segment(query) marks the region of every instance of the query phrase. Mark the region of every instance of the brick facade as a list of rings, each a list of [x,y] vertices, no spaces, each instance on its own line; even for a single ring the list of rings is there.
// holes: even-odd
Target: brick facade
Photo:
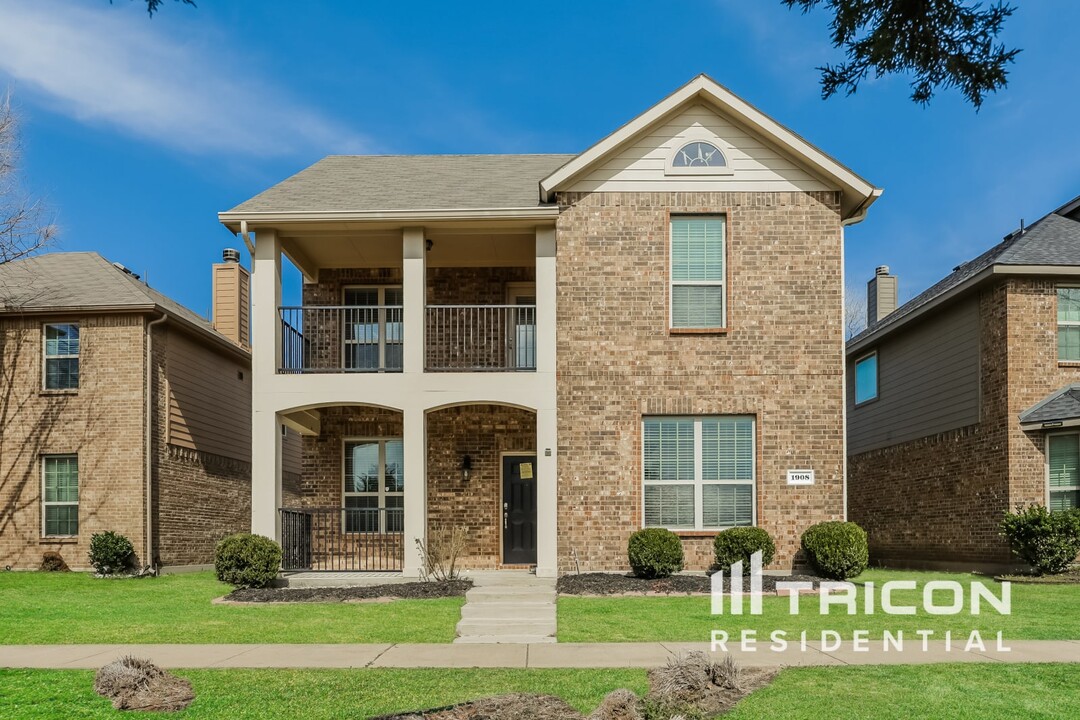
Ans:
[[[974,425],[852,456],[849,460],[849,516],[869,531],[872,557],[883,564],[992,569],[1016,564],[997,530],[1003,513],[1023,504],[1046,502],[1044,433],[1021,431],[1018,418],[1022,412],[1055,390],[1080,380],[1080,367],[1057,363],[1056,284],[1053,279],[1012,277],[982,287],[979,291],[981,376],[980,421]]]
[[[51,317],[47,321],[80,323],[80,385],[77,392],[60,393],[41,390],[43,317],[0,318],[4,373],[0,449],[0,564],[22,569],[37,567],[45,550],[58,550],[72,568],[88,568],[89,541],[92,534],[112,529],[133,541],[139,564],[149,564],[146,554],[145,460],[148,440],[152,454],[154,562],[166,565],[206,564],[212,561],[213,544],[224,534],[250,528],[250,463],[171,446],[166,443],[167,394],[164,367],[168,351],[168,326],[154,329],[153,429],[149,439],[145,430],[145,316],[128,314]],[[79,473],[79,537],[60,540],[42,538],[42,455],[77,454]]]
[[[812,523],[843,518],[842,239],[836,193],[628,193],[560,194],[559,203],[567,207],[558,220],[559,569],[625,569],[627,537],[642,525],[641,421],[644,415],[738,414],[755,416],[757,438],[757,521],[777,541],[776,569],[796,565],[800,534]],[[667,319],[669,217],[678,214],[725,214],[728,227],[728,330],[718,335],[670,334]],[[684,539],[688,568],[704,569],[711,563],[711,533]],[[786,484],[787,469],[814,468],[816,484],[797,488]]]

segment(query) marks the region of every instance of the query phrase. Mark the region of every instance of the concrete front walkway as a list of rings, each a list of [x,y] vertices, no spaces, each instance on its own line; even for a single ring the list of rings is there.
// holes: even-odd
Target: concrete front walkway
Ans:
[[[0,668],[95,669],[123,655],[143,656],[166,668],[588,668],[653,667],[664,664],[673,654],[695,650],[709,651],[708,643],[638,643],[592,644],[557,643],[553,644],[392,644],[147,645],[0,645]],[[819,666],[964,662],[1010,662],[1014,663],[1067,662],[1080,663],[1080,641],[1014,641],[1007,641],[1010,652],[997,652],[989,642],[984,652],[964,652],[959,642],[948,652],[942,642],[929,642],[925,651],[920,640],[907,643],[902,651],[882,649],[880,642],[871,642],[868,652],[856,651],[849,640],[836,650],[822,651],[820,643],[807,643],[805,651],[794,643],[785,653],[771,652],[764,643],[757,652],[746,652],[732,646],[732,654],[738,663],[749,666]]]

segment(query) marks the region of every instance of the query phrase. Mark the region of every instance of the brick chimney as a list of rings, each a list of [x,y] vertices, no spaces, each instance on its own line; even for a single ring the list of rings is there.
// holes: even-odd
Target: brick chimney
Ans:
[[[216,330],[244,349],[250,350],[250,276],[247,270],[240,265],[240,254],[237,250],[229,248],[222,251],[222,263],[217,263],[212,266],[212,292],[213,296],[212,313],[212,324]]]
[[[898,307],[898,278],[890,273],[889,266],[880,266],[876,268],[874,278],[867,283],[867,321],[868,327],[874,326]]]

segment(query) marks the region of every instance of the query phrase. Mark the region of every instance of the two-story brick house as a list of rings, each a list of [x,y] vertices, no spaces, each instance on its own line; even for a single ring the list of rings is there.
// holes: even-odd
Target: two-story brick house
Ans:
[[[214,323],[209,322],[95,253],[54,253],[0,264],[0,338],[4,371],[0,387],[0,565],[23,569],[37,567],[45,550],[57,550],[72,568],[85,568],[91,534],[108,530],[122,533],[134,543],[140,565],[190,566],[211,563],[213,545],[224,534],[250,528],[250,354],[248,344],[248,273],[233,260],[214,265]]]
[[[1074,395],[1080,379],[1080,197],[1009,236],[900,307],[895,305],[895,281],[884,267],[871,284],[869,328],[847,344],[848,388],[849,515],[868,530],[873,558],[890,565],[995,570],[1016,564],[998,530],[1004,512],[1034,502],[1058,509],[1077,507],[1080,483],[1078,474],[1080,403]]]
[[[722,527],[760,524],[777,539],[777,567],[791,567],[802,530],[817,521],[844,518],[843,226],[861,220],[881,191],[705,76],[701,75],[579,155],[331,156],[219,216],[253,250],[253,530],[282,540],[287,568],[420,571],[416,539],[435,538],[455,525],[467,528],[466,568],[534,567],[541,576],[571,569],[623,569],[628,536],[643,526],[667,526],[682,535],[690,568],[711,563],[711,538]],[[282,477],[281,424],[303,434],[303,468],[298,484]],[[283,307],[280,276],[283,255],[304,274],[302,305]]]

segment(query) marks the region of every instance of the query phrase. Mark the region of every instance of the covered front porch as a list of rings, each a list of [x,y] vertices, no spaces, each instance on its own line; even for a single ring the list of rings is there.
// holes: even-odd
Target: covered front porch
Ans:
[[[457,567],[468,570],[523,569],[537,567],[540,574],[554,574],[556,537],[554,464],[538,462],[537,411],[496,403],[466,403],[415,412],[420,425],[411,437],[406,423],[415,413],[370,405],[336,405],[279,413],[282,424],[304,428],[298,442],[282,441],[282,454],[297,453],[299,462],[285,462],[285,467],[300,467],[300,473],[281,472],[276,494],[280,499],[275,510],[274,527],[283,550],[283,571],[338,572],[422,574],[422,561],[417,538],[432,547],[446,544],[455,531],[462,538]]]

